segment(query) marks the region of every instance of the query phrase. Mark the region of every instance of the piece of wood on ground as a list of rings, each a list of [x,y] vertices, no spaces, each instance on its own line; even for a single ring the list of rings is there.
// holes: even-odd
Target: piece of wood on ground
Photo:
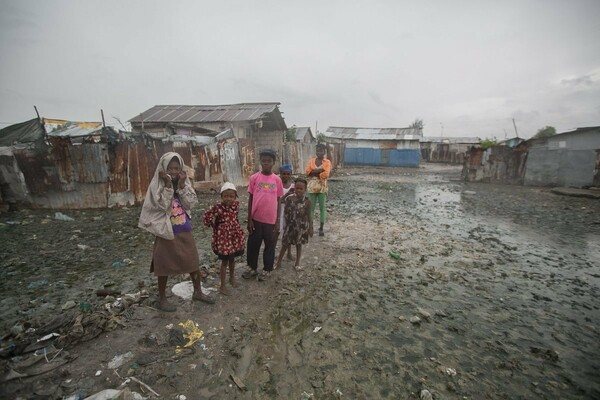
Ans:
[[[247,388],[246,386],[240,378],[233,374],[230,374],[231,377],[234,382],[238,387],[241,390],[246,390]]]

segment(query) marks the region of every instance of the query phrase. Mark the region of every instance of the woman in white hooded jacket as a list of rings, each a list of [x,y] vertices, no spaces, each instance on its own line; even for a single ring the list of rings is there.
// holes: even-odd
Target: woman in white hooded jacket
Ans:
[[[192,233],[191,215],[190,210],[197,202],[197,196],[187,175],[182,157],[174,152],[168,152],[161,157],[147,191],[139,220],[139,227],[148,231],[155,235],[152,260],[150,270],[157,276],[159,293],[158,309],[169,312],[175,311],[177,307],[166,300],[166,289],[168,276],[189,273],[194,287],[193,299],[210,303],[214,303],[214,299],[202,293],[199,266],[199,255]]]

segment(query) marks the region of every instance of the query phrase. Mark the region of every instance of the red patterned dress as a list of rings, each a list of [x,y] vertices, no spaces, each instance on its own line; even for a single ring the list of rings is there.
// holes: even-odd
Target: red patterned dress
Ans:
[[[204,224],[213,228],[213,233],[211,245],[212,249],[219,259],[224,260],[243,255],[245,247],[245,238],[243,230],[238,220],[239,206],[239,201],[235,201],[232,205],[227,206],[222,203],[217,203],[205,212],[203,220]]]

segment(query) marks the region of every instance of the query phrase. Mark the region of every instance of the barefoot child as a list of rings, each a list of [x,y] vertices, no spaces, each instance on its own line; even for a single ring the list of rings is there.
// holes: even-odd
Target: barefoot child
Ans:
[[[305,195],[307,185],[307,181],[301,177],[295,180],[295,194],[289,196],[285,202],[285,213],[286,227],[283,236],[282,247],[277,262],[277,269],[281,266],[282,259],[285,253],[292,245],[296,245],[296,253],[295,270],[302,271],[301,262],[302,245],[308,243],[308,238],[313,236],[313,229],[312,220],[310,217],[311,204],[309,199]]]
[[[294,193],[294,183],[292,180],[292,166],[289,164],[284,164],[279,168],[280,172],[280,177],[283,184],[284,194],[281,198],[280,203],[281,204],[279,218],[280,216],[280,237],[283,238],[283,233],[285,229],[285,217],[284,219],[285,200],[288,196]],[[290,247],[287,252],[287,256],[289,260],[293,260],[291,249]]]
[[[197,203],[197,196],[187,175],[182,157],[178,153],[168,152],[161,157],[153,177],[148,188],[140,216],[138,226],[154,234],[155,238],[150,272],[154,272],[158,279],[158,288],[159,292],[158,309],[167,312],[174,312],[177,308],[168,302],[165,295],[168,276],[189,273],[194,287],[193,299],[210,303],[214,303],[214,299],[202,293],[199,266],[199,255],[193,235],[190,208]]]
[[[236,288],[240,285],[235,281],[234,271],[235,265],[235,258],[244,254],[245,241],[244,234],[238,219],[239,207],[239,201],[237,201],[237,191],[235,185],[229,182],[225,182],[221,188],[221,202],[214,205],[204,213],[204,225],[213,227],[213,234],[211,246],[218,259],[222,260],[220,271],[220,285],[219,292],[225,295],[229,295],[230,291],[226,288],[227,267],[229,266],[229,282],[232,287]]]

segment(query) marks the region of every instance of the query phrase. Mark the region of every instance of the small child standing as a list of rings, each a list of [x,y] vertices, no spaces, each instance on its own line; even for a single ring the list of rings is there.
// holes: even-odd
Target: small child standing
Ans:
[[[248,189],[249,196],[248,203],[248,230],[249,234],[247,248],[247,256],[248,270],[242,274],[242,278],[249,279],[256,276],[259,281],[267,280],[273,268],[275,259],[275,249],[279,232],[280,197],[283,196],[283,185],[280,177],[273,173],[272,170],[277,154],[271,149],[259,152],[261,171],[254,174],[249,178]],[[263,270],[259,275],[257,270],[260,249],[264,240],[265,246],[263,253]]]
[[[301,177],[295,180],[295,193],[289,196],[285,202],[285,213],[286,227],[283,235],[282,246],[277,262],[277,269],[281,266],[282,259],[285,253],[292,245],[296,245],[296,251],[295,270],[300,271],[303,269],[300,264],[302,249],[302,245],[308,243],[309,237],[313,237],[313,230],[312,219],[310,218],[311,202],[305,195],[307,186],[307,181]]]
[[[235,185],[229,182],[225,182],[220,190],[221,198],[221,202],[214,205],[205,212],[203,221],[205,225],[213,227],[213,233],[211,245],[213,251],[222,262],[220,270],[220,286],[219,291],[224,295],[230,295],[230,291],[226,288],[227,267],[229,267],[229,282],[232,287],[236,288],[240,286],[235,280],[234,270],[235,268],[235,258],[243,255],[245,244],[245,237],[238,218],[239,208],[239,201],[237,201],[237,191]]]
[[[282,181],[283,185],[284,194],[281,198],[280,202],[281,204],[279,218],[280,216],[280,232],[281,240],[283,237],[283,233],[285,229],[285,219],[284,215],[285,205],[285,199],[290,195],[294,193],[294,183],[292,180],[292,166],[289,164],[284,164],[279,168],[280,172],[280,177]],[[290,247],[287,252],[288,259],[293,260]]]

